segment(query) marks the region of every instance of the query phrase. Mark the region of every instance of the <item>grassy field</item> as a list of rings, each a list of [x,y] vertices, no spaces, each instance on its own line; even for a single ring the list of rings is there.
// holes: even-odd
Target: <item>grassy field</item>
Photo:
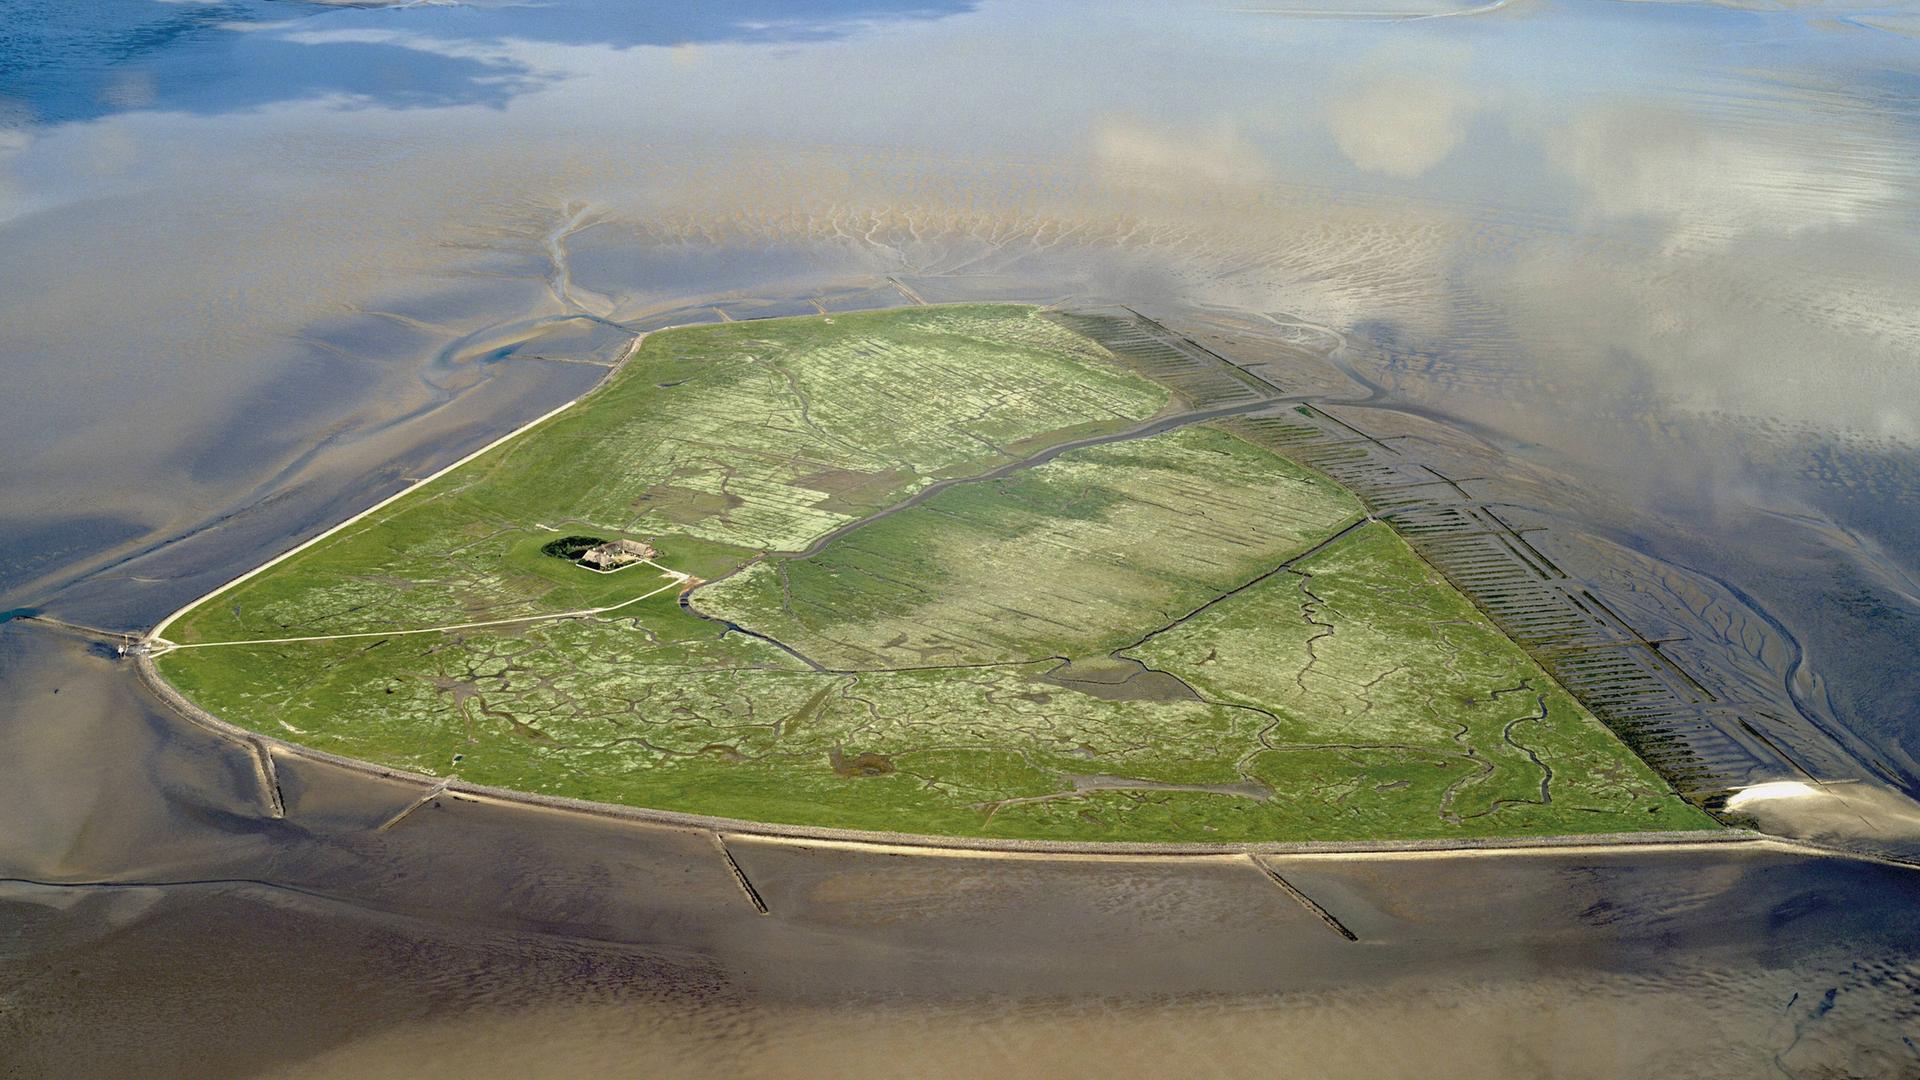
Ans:
[[[798,550],[819,536],[943,478],[976,474],[1069,439],[1127,426],[1162,409],[1168,393],[1103,358],[1098,346],[1020,308],[980,306],[743,323],[652,335],[616,380],[567,413],[274,569],[175,624],[180,642],[341,633],[468,622],[596,606],[625,598],[627,582],[588,574],[539,552],[544,543],[570,533],[651,538],[702,576],[717,575],[757,550]]]
[[[1212,426],[1194,425],[1029,460],[1060,444],[1123,431],[1177,406],[1169,393],[1030,309],[996,304],[746,323],[657,333],[606,387],[572,410],[189,612],[170,628],[160,671],[202,707],[244,726],[338,753],[431,774],[557,795],[768,821],[942,834],[1106,840],[1257,840],[1467,837],[1710,826],[1398,539],[1327,479]],[[646,539],[661,550],[655,561],[603,575],[540,550],[561,536]],[[441,632],[448,625],[613,607],[600,613]],[[895,513],[881,513],[942,480],[952,483]]]
[[[1356,500],[1329,482],[1275,455],[1208,427],[1189,427],[1144,439],[1073,451],[1043,465],[992,481],[952,487],[919,505],[847,534],[812,558],[764,560],[735,577],[697,591],[696,608],[767,633],[829,668],[870,668],[1010,662],[1023,659],[1096,655],[1126,645],[1313,545],[1362,513]]]

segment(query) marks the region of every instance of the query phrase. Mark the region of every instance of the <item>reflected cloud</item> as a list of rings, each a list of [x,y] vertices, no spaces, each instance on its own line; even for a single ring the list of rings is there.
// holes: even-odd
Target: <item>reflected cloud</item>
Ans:
[[[1449,3],[1444,0],[1402,0],[1398,3],[1382,2],[1344,7],[1308,0],[1301,0],[1297,3],[1266,3],[1259,6],[1237,9],[1247,14],[1290,18],[1398,22],[1411,22],[1491,14],[1513,5],[1517,0],[1491,0],[1476,4]]]
[[[467,103],[498,104],[535,84],[527,71],[486,59],[440,55],[417,58],[390,41],[347,38],[322,51],[302,45],[293,35],[322,21],[310,8],[305,18],[284,19],[288,8],[260,3],[172,4],[110,2],[67,5],[31,33],[0,33],[0,95],[20,102],[35,125],[88,121],[128,111],[157,110],[209,115],[246,110],[288,101],[315,98],[399,107],[423,107]],[[321,12],[344,20],[376,13]]]
[[[1489,353],[1487,361],[1578,389],[1588,410],[1625,417],[1678,410],[1775,420],[1821,430],[1854,432],[1906,440],[1920,436],[1920,413],[1914,409],[1912,356],[1920,344],[1920,308],[1900,295],[1901,280],[1874,266],[1898,255],[1857,228],[1802,237],[1734,237],[1691,221],[1677,226],[1678,242],[1664,231],[1643,245],[1539,242],[1528,245],[1510,261],[1476,270],[1485,299],[1504,313],[1503,356]],[[1471,355],[1483,344],[1463,339],[1453,349]]]
[[[1651,219],[1669,228],[1685,244],[1725,242],[1750,233],[1785,235],[1854,223],[1893,204],[1900,191],[1887,178],[1859,165],[1879,161],[1888,147],[1879,133],[1826,126],[1781,127],[1764,130],[1715,127],[1679,111],[1648,106],[1618,106],[1590,110],[1545,134],[1545,142],[1552,160],[1580,185],[1588,217]]]
[[[1262,152],[1246,139],[1238,125],[1225,117],[1203,125],[1178,129],[1151,126],[1130,118],[1108,118],[1097,125],[1093,138],[1094,151],[1103,176],[1116,187],[1182,190],[1198,185],[1228,188],[1255,187],[1268,179],[1270,171]]]
[[[216,2],[157,2],[153,0],[93,0],[42,5],[32,18],[8,18],[0,28],[0,97],[25,105],[34,124],[64,123],[142,109],[214,114],[314,98],[398,108],[469,104],[499,105],[545,83],[531,71],[498,58],[503,42],[620,47],[728,42],[770,43],[838,40],[887,23],[945,17],[972,9],[972,0],[833,0],[796,15],[790,5],[763,0],[725,6],[641,4],[618,0],[561,0],[549,3],[368,3],[319,0],[220,0]],[[490,23],[476,16],[508,15],[511,22]],[[473,43],[463,52],[445,44],[456,41]]]
[[[1450,326],[1446,364],[1484,381],[1512,386],[1520,379],[1578,394],[1592,413],[1636,418],[1658,413],[1720,414],[1905,441],[1920,439],[1920,409],[1915,408],[1913,355],[1920,354],[1920,308],[1910,283],[1920,249],[1910,224],[1920,178],[1908,136],[1877,112],[1844,97],[1768,85],[1741,95],[1696,95],[1690,108],[1647,95],[1586,108],[1563,120],[1540,118],[1515,134],[1538,141],[1548,168],[1568,182],[1570,236],[1547,232],[1515,237],[1504,256],[1463,268],[1461,310],[1500,314],[1474,334]],[[1718,463],[1691,460],[1684,467],[1716,472],[1704,493],[1722,482]]]
[[[31,146],[34,137],[18,112],[24,112],[4,99],[0,99],[0,225],[25,212],[31,204],[20,184],[13,177],[15,160]]]
[[[1388,75],[1373,80],[1332,102],[1328,109],[1328,127],[1343,154],[1356,168],[1399,178],[1415,178],[1434,168],[1459,146],[1478,103],[1472,93],[1449,79],[1411,75]]]

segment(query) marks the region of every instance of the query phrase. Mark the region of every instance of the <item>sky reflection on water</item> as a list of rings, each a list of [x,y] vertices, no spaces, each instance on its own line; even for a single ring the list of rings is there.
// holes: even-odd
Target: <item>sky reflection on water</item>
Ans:
[[[788,5],[770,2],[652,7],[601,0],[553,5],[515,2],[423,5],[285,0],[104,0],[80,5],[49,0],[12,0],[0,37],[0,96],[14,111],[14,121],[47,124],[95,119],[115,112],[148,109],[214,114],[321,96],[388,108],[498,105],[540,86],[531,68],[481,55],[437,54],[393,38],[398,32],[466,41],[494,38],[502,29],[499,15],[511,15],[510,34],[519,41],[622,48],[731,41],[771,43],[832,40],[893,17],[932,18],[972,6],[952,0],[910,6],[855,0],[810,5],[802,18]]]

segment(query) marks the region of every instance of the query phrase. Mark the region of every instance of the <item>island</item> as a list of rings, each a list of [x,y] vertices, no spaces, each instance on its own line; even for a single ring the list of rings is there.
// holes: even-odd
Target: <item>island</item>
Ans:
[[[1188,843],[1464,839],[1716,828],[1353,493],[1286,453],[1292,401],[1233,365],[1150,364],[1109,351],[1051,311],[1014,304],[969,304],[702,325],[649,333],[593,393],[182,610],[146,643],[157,672],[194,707],[258,734],[382,767],[550,797],[759,822],[946,837]]]

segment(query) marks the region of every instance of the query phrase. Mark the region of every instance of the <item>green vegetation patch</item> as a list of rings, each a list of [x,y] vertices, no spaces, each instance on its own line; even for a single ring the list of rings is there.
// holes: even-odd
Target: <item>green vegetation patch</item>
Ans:
[[[691,599],[698,610],[765,632],[825,667],[840,669],[979,664],[1096,654],[1120,647],[1206,603],[1320,540],[1359,515],[1360,506],[1350,493],[1284,459],[1209,427],[1189,427],[1144,439],[1072,451],[1051,462],[998,479],[952,487],[918,505],[847,533],[810,559],[767,559],[728,580],[700,589]]]
[[[607,386],[575,408],[186,613],[157,664],[183,694],[232,722],[329,751],[424,773],[547,794],[765,821],[955,835],[1132,841],[1466,837],[1710,826],[1382,524],[1366,522],[1354,498],[1318,474],[1206,424],[1131,432],[1171,407],[1169,394],[1027,307],[972,306],[738,324],[654,334]],[[573,564],[586,549],[617,538],[648,542],[660,554],[611,575]]]
[[[1675,796],[1651,797],[1666,786],[1604,726],[1424,562],[1386,525],[1374,522],[1356,528],[1319,550],[1122,653],[1179,678],[1207,698],[1257,711],[1271,719],[1247,771],[1265,783],[1319,793],[1326,812],[1392,821],[1416,806],[1455,827],[1490,818],[1556,832],[1584,832],[1595,819],[1619,823],[1639,815],[1665,829],[1700,822],[1700,814]]]
[[[179,642],[370,632],[398,626],[447,625],[593,607],[624,599],[628,583],[582,571],[541,553],[542,546],[570,535],[646,538],[668,554],[692,544],[746,556],[762,550],[800,550],[819,536],[942,479],[974,475],[1069,439],[1126,428],[1165,407],[1167,392],[1118,365],[1098,346],[1019,306],[979,305],[690,328],[652,334],[613,381],[568,412],[409,496],[184,617],[169,632]]]

